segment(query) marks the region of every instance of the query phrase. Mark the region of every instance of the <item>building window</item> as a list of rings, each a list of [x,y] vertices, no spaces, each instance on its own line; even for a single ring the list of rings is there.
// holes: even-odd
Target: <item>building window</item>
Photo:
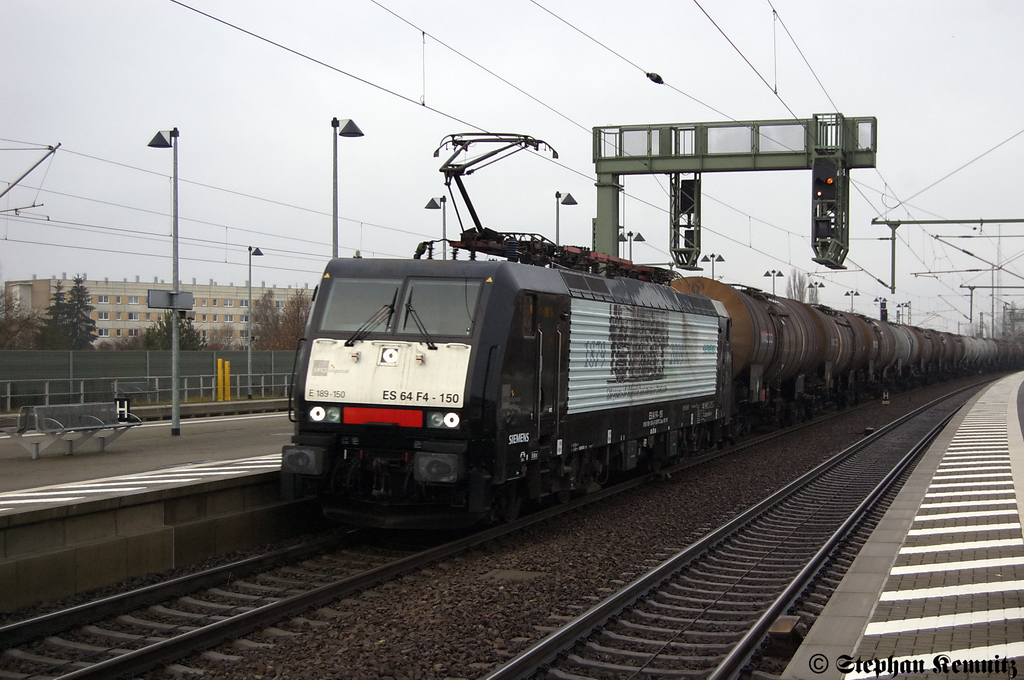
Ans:
[[[147,321],[150,321],[151,319],[151,313],[146,313],[145,317]]]
[[[284,308],[285,304],[284,301],[280,300],[276,301],[276,307],[279,308]]]
[[[217,306],[218,304],[218,299],[212,299],[212,306]]]
[[[98,312],[97,317],[98,320],[105,321],[109,320],[109,312],[103,311],[105,312]]]
[[[140,333],[139,329],[135,328],[131,329],[127,329],[127,335],[130,337],[139,337]]]
[[[120,304],[122,303],[122,299],[121,296],[116,296],[115,298],[115,302],[116,304]]]
[[[248,337],[248,330],[243,329],[239,331],[239,337],[245,339],[249,338]]]
[[[121,320],[122,318],[122,312],[116,312],[116,320]]]
[[[97,329],[97,333],[98,337],[104,338],[106,337],[110,337],[110,333],[109,329],[103,328],[101,329]]]
[[[210,315],[212,316],[211,321],[213,322],[217,322],[218,318],[218,315]]]
[[[239,306],[242,307],[246,307],[246,309],[249,305],[249,301],[248,299],[244,299],[239,301]]]
[[[208,335],[208,333],[206,330],[202,330],[201,333],[201,337],[204,339],[206,339]]]
[[[137,312],[129,312],[128,315],[128,321],[139,321],[140,319],[140,314]]]
[[[139,304],[139,296],[128,296],[128,304],[132,305],[136,305]]]
[[[109,302],[109,296],[107,295],[98,295],[97,294],[96,299],[97,304],[108,304]]]
[[[234,315],[229,314],[224,316],[224,321],[227,322],[233,322],[234,320]]]
[[[225,299],[224,302],[224,307],[233,307],[234,305],[234,300],[232,299]]]
[[[242,323],[248,323],[249,321],[249,315],[239,315],[239,321]]]

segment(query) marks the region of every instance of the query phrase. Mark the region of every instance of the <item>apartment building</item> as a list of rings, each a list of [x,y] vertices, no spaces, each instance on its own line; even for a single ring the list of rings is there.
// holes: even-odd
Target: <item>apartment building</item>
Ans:
[[[136,275],[133,282],[126,279],[119,281],[85,279],[84,284],[90,295],[90,302],[95,309],[90,314],[96,322],[98,342],[124,337],[136,337],[158,320],[165,310],[147,308],[148,289],[170,290],[171,285],[155,277],[152,282],[142,280]],[[249,294],[248,281],[240,286],[219,284],[212,279],[202,285],[193,278],[191,284],[182,282],[179,287],[183,292],[191,292],[195,299],[193,324],[205,339],[237,340],[246,338],[249,318]],[[6,282],[5,288],[22,307],[44,313],[50,305],[59,283],[65,292],[74,286],[74,278],[68,278],[66,273],[59,277]],[[283,307],[288,300],[299,293],[312,294],[307,284],[301,288],[291,286],[280,288],[262,283],[252,288],[252,301],[256,301],[268,291],[273,291],[276,306]]]

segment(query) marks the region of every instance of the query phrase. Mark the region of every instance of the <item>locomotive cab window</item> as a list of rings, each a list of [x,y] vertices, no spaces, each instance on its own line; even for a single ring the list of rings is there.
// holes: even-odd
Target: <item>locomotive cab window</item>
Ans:
[[[402,280],[338,278],[331,283],[327,305],[320,323],[320,329],[324,331],[340,331],[347,332],[359,330],[364,324],[377,321],[371,331],[385,331],[390,329],[394,312],[394,306]]]
[[[420,334],[417,320],[431,336],[471,336],[476,315],[476,308],[482,281],[477,279],[425,279],[409,279],[401,303],[397,310],[400,319],[397,332],[403,334]]]

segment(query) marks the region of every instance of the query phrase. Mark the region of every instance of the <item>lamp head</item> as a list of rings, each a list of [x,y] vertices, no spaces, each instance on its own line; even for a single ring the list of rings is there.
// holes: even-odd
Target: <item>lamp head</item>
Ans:
[[[352,119],[339,120],[336,118],[332,120],[332,126],[338,129],[338,135],[342,137],[362,137],[364,134]]]
[[[164,131],[159,131],[148,144],[149,147],[154,148],[173,148],[173,139],[179,137],[179,132],[177,128],[172,129],[174,130]]]

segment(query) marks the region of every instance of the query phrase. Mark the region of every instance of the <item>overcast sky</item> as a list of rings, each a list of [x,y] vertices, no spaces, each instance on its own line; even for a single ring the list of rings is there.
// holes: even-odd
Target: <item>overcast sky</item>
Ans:
[[[878,168],[852,170],[851,249],[843,272],[817,266],[810,245],[810,171],[704,174],[703,251],[724,256],[715,273],[727,281],[769,289],[768,269],[812,273],[824,304],[848,310],[853,289],[856,311],[877,314],[876,296],[912,304],[914,324],[965,332],[969,298],[961,285],[1024,285],[1024,225],[900,226],[895,296],[877,280],[889,281],[889,229],[871,219],[1021,219],[1019,180],[1011,165],[1024,152],[1024,2],[831,2],[796,0],[699,0],[608,2],[604,0],[410,1],[139,0],[3,0],[0,48],[0,192],[44,155],[47,144],[63,146],[0,201],[0,280],[84,274],[91,279],[170,280],[171,151],[146,147],[156,131],[179,127],[181,279],[241,285],[247,280],[247,245],[260,246],[266,257],[254,259],[254,283],[315,286],[331,251],[332,117],[355,119],[365,137],[338,140],[342,256],[409,258],[421,240],[440,237],[442,215],[423,206],[446,191],[434,151],[447,134],[481,130],[529,134],[558,150],[558,164],[543,154],[520,153],[467,178],[466,184],[486,227],[554,235],[555,191],[571,192],[580,205],[561,209],[561,241],[589,247],[595,207],[591,130],[594,126],[804,118],[826,112],[878,117]],[[624,226],[648,239],[633,246],[635,261],[668,262],[668,181],[663,175],[625,178]],[[975,293],[975,316],[992,308],[988,288]],[[1006,289],[994,302],[1021,303],[1016,290]],[[449,237],[458,233],[457,221],[449,203]],[[665,86],[647,80],[646,71],[661,74]],[[994,261],[1005,269],[993,278]]]

